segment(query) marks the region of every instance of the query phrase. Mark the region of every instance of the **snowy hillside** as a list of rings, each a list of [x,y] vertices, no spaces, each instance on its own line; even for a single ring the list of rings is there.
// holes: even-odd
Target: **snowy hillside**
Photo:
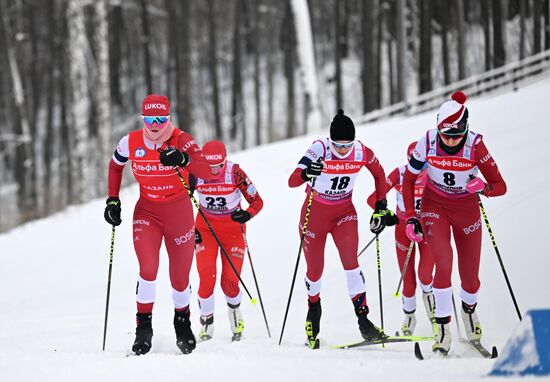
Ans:
[[[126,357],[133,341],[135,305],[134,297],[137,268],[131,237],[131,216],[138,194],[136,186],[122,192],[123,224],[117,229],[113,270],[107,349],[101,352],[110,231],[103,219],[104,199],[69,209],[50,218],[24,225],[0,237],[0,280],[3,286],[0,296],[0,381],[112,381],[231,380],[300,380],[304,381],[371,380],[472,381],[488,373],[493,361],[479,359],[454,336],[453,353],[474,357],[420,362],[414,358],[412,344],[377,346],[355,350],[336,350],[326,347],[314,352],[303,346],[306,299],[303,283],[305,264],[302,259],[282,347],[277,344],[299,242],[297,227],[300,207],[305,197],[303,189],[288,189],[286,180],[306,148],[318,136],[307,136],[251,150],[230,156],[244,168],[256,185],[265,202],[265,208],[249,225],[248,238],[273,337],[268,340],[259,305],[254,307],[244,298],[242,308],[246,324],[245,339],[240,343],[231,344],[226,309],[221,290],[217,288],[215,338],[199,346],[191,356],[178,355],[172,326],[173,310],[167,271],[167,255],[162,251],[153,321],[154,332],[152,353],[142,357]],[[550,307],[550,294],[547,280],[550,262],[546,239],[546,202],[550,197],[550,178],[548,174],[550,134],[545,107],[550,93],[550,79],[515,92],[468,102],[471,129],[482,133],[508,184],[508,194],[503,197],[483,200],[520,307],[524,313],[529,308]],[[478,311],[484,330],[484,343],[503,347],[518,321],[499,265],[485,229],[481,269],[482,286]],[[345,277],[332,241],[328,240],[322,293],[323,309],[320,338],[327,344],[340,344],[360,339],[352,306],[347,294]],[[358,128],[358,137],[377,154],[387,173],[405,161],[407,145],[434,126],[436,115],[435,111],[423,115],[371,124]],[[385,327],[390,333],[399,328],[402,320],[401,301],[392,295],[399,279],[391,228],[381,235]],[[372,178],[366,172],[357,179],[354,199],[359,215],[361,248],[371,237],[367,224],[371,211],[363,201],[373,188]],[[374,248],[370,248],[359,260],[367,279],[367,293],[373,321],[379,324],[379,306]],[[419,308],[416,335],[430,335],[430,329],[423,311]],[[243,277],[249,288],[256,295],[249,265],[246,261]],[[198,307],[195,294],[192,301],[193,328],[198,331]],[[198,288],[197,274],[193,267],[192,286]],[[394,196],[391,192],[387,199],[394,205]],[[422,343],[425,353],[432,343]],[[458,298],[458,283],[455,276],[455,294]]]

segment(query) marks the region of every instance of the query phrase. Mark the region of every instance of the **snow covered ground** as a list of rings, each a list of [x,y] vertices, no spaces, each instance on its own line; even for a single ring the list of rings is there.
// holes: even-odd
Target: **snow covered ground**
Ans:
[[[131,239],[131,215],[138,193],[135,185],[122,192],[123,225],[117,229],[113,270],[107,349],[101,352],[110,232],[110,228],[103,220],[104,200],[97,200],[82,206],[73,207],[52,217],[24,225],[0,237],[0,279],[3,286],[0,300],[0,381],[51,381],[189,380],[222,378],[226,380],[376,380],[469,381],[481,378],[490,370],[493,361],[478,358],[464,345],[455,340],[452,353],[475,357],[418,362],[414,357],[412,344],[400,344],[348,350],[336,350],[326,347],[314,352],[303,346],[306,299],[303,283],[304,263],[302,259],[282,346],[277,345],[299,242],[297,227],[300,207],[305,196],[303,189],[288,189],[286,180],[302,154],[316,136],[308,136],[253,149],[230,157],[240,163],[255,183],[265,201],[265,208],[249,225],[248,238],[273,337],[268,340],[259,305],[254,307],[244,298],[242,308],[246,322],[245,337],[241,343],[231,343],[226,310],[221,290],[217,289],[216,331],[213,341],[199,345],[191,356],[178,355],[172,324],[173,315],[166,254],[162,252],[153,322],[154,326],[153,350],[144,357],[127,357],[133,339],[135,306],[134,295],[137,266]],[[500,198],[483,200],[520,307],[524,313],[530,308],[550,307],[550,294],[546,277],[550,268],[550,255],[545,238],[546,202],[550,197],[550,178],[548,174],[550,134],[545,110],[550,92],[550,79],[507,94],[468,101],[471,129],[486,135],[485,140],[508,184],[508,194]],[[485,234],[481,268],[482,287],[478,311],[484,330],[484,343],[503,347],[518,322],[502,273],[484,227]],[[347,295],[345,278],[332,241],[328,240],[322,293],[323,311],[320,336],[326,344],[346,343],[360,338],[351,304]],[[406,146],[435,125],[436,111],[423,115],[370,124],[358,129],[358,138],[375,151],[388,173],[406,160]],[[388,228],[381,236],[384,317],[386,330],[391,333],[400,327],[402,319],[400,299],[392,296],[399,278],[393,246],[393,232]],[[379,308],[375,248],[370,248],[359,260],[367,279],[367,291],[372,319],[379,324]],[[374,185],[370,175],[365,173],[357,180],[354,198],[360,221],[360,247],[369,240],[368,221],[371,212],[364,202]],[[430,335],[430,326],[419,308],[417,335]],[[250,268],[246,263],[243,277],[249,289],[256,295]],[[198,331],[198,306],[193,296],[192,311],[194,330]],[[198,288],[197,274],[193,268],[192,286]],[[426,354],[432,343],[423,343]]]

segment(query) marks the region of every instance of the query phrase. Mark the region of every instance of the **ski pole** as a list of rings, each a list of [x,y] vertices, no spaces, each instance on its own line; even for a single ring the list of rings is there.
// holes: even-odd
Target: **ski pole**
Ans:
[[[521,322],[522,316],[519,307],[512,289],[511,283],[510,282],[502,259],[498,249],[494,235],[492,230],[485,210],[479,195],[478,196],[478,203],[483,216],[485,221],[486,226],[490,236],[493,247],[495,251],[502,271],[506,282],[518,316]]]
[[[261,308],[269,338],[271,338],[270,330],[269,327],[262,299],[257,279],[250,252],[246,236],[244,229],[244,228],[241,224],[241,231],[242,231],[246,249],[250,263],[253,276],[256,287]]]
[[[245,284],[240,275],[223,246],[221,242],[215,233],[212,227],[196,199],[193,195],[189,186],[181,174],[178,168],[175,168],[176,172],[179,177],[191,200],[197,209],[199,214],[200,214],[216,241],[222,253],[225,257],[232,269],[236,275],[239,281],[245,290],[252,304],[255,305],[257,301],[252,296]]]
[[[359,253],[357,256],[358,257],[360,257],[363,252],[366,251],[367,248],[375,241],[376,237],[376,236],[372,238],[367,244]]]
[[[379,294],[380,312],[381,322],[381,326],[382,332],[384,329],[383,309],[382,294],[381,270],[380,248],[379,239],[379,238],[378,234],[375,236],[376,242],[377,265],[378,271],[378,280]]]
[[[104,324],[103,339],[103,343],[102,350],[104,351],[105,349],[106,337],[108,317],[108,313],[110,296],[111,277],[112,273],[112,267],[114,250],[115,234],[115,227],[113,224],[112,228],[111,241],[110,247],[109,262],[108,274],[107,291],[106,300],[105,315]]]
[[[408,250],[406,258],[404,264],[400,279],[395,293],[394,296],[399,297],[400,295],[399,291],[402,283],[404,279],[404,276],[406,272],[411,255],[414,248],[414,241],[411,240]]]
[[[293,290],[297,273],[300,258],[303,246],[303,244],[309,221],[309,217],[313,198],[314,189],[316,178],[313,178],[312,184],[310,192],[308,197],[308,201],[302,229],[298,253],[289,295],[287,303],[283,322],[280,336],[278,344],[281,344],[286,323]],[[321,156],[318,161],[322,160]]]

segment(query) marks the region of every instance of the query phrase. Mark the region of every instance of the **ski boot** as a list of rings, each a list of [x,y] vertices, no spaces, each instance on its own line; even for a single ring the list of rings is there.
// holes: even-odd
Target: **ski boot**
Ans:
[[[435,339],[436,341],[432,347],[433,353],[439,353],[445,356],[449,352],[451,345],[452,339],[450,327],[450,317],[438,317],[436,319],[435,317],[437,332],[435,335]]]
[[[240,341],[242,337],[242,334],[244,330],[244,322],[239,306],[241,304],[233,305],[228,303],[228,313],[231,331],[232,331],[232,342]]]
[[[137,355],[147,354],[151,350],[153,333],[152,326],[152,313],[136,313],[136,335],[135,340],[132,347],[132,351]]]
[[[200,319],[201,329],[199,333],[199,337],[202,341],[206,341],[211,339],[213,338],[214,326],[214,321],[213,314],[212,314],[205,316],[201,316]]]
[[[358,317],[358,323],[360,332],[362,336],[365,341],[370,341],[383,340],[388,337],[383,330],[377,327],[369,320],[367,316],[369,311],[368,306],[364,305],[355,309],[356,316]]]
[[[467,337],[468,341],[475,341],[479,342],[482,335],[482,331],[480,323],[476,312],[475,311],[477,304],[472,305],[468,305],[464,302],[462,302],[462,309],[461,313],[464,324]]]
[[[307,302],[309,306],[305,324],[305,329],[307,338],[307,342],[308,346],[312,349],[319,349],[319,341],[317,337],[320,330],[320,320],[322,312],[321,306],[320,299],[314,303]]]
[[[415,317],[415,311],[409,312],[408,312],[404,310],[405,316],[401,330],[403,336],[412,336],[414,332],[414,331],[417,321]]]
[[[175,311],[174,320],[174,326],[176,334],[176,344],[177,346],[183,354],[189,354],[195,349],[196,345],[196,340],[191,328],[190,315],[189,309],[184,311]]]

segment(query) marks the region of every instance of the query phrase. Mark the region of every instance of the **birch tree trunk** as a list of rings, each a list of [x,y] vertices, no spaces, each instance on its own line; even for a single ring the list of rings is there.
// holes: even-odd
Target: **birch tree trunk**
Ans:
[[[342,86],[341,56],[341,52],[340,41],[342,37],[340,14],[341,3],[337,0],[334,3],[334,26],[335,30],[334,43],[334,52],[335,74],[335,111],[344,107],[343,105]]]
[[[306,132],[313,131],[319,129],[322,123],[321,101],[320,100],[315,54],[310,11],[307,0],[291,0],[291,4],[294,16],[297,45],[300,47],[297,52],[299,57],[300,71],[300,77],[303,84],[305,101],[304,105],[306,116]]]
[[[432,90],[431,57],[432,50],[431,47],[431,35],[432,37],[431,29],[431,10],[429,0],[420,0],[420,50],[419,81],[419,91],[421,94]]]
[[[493,32],[493,55],[494,63],[493,67],[497,68],[504,65],[506,63],[505,38],[504,22],[505,18],[504,19],[503,0],[492,0]]]
[[[33,207],[34,205],[35,193],[33,181],[33,159],[32,140],[29,121],[27,117],[27,109],[26,102],[20,70],[16,59],[15,50],[13,44],[13,39],[8,17],[8,13],[4,6],[4,2],[0,1],[0,13],[2,16],[5,43],[15,103],[19,119],[18,127],[15,131],[16,135],[13,139],[17,142],[16,159],[17,166],[16,173],[16,179],[22,192],[19,198],[20,209],[24,214],[24,219],[34,217]]]
[[[232,100],[231,123],[231,139],[236,140],[239,132],[242,133],[241,138],[241,148],[246,147],[246,137],[243,113],[243,101],[241,65],[241,18],[242,0],[236,0],[234,5],[233,34],[233,52],[232,75]]]
[[[73,188],[70,197],[70,202],[84,202],[92,196],[93,179],[91,179],[91,164],[89,158],[89,143],[88,120],[90,110],[89,91],[89,73],[85,50],[89,45],[86,37],[82,1],[69,1],[67,10],[70,54],[69,60],[71,87],[71,104],[70,127],[69,131],[73,132],[69,142],[74,148],[70,161],[70,175],[72,179]]]
[[[377,75],[378,62],[377,51],[375,43],[376,29],[377,28],[376,17],[378,6],[378,1],[372,0],[363,0],[361,4],[362,6],[361,20],[362,50],[362,84],[363,106],[363,112],[366,113],[377,108],[377,101],[379,98],[378,92],[379,90],[377,86],[378,82]]]
[[[533,13],[532,13],[534,20],[534,24],[533,28],[534,32],[534,41],[533,54],[537,54],[537,53],[541,52],[542,45],[541,32],[541,21],[542,11],[543,7],[542,0],[534,0]]]
[[[261,73],[260,64],[261,29],[260,26],[260,14],[259,10],[260,4],[260,0],[254,0],[252,6],[252,15],[253,13],[252,22],[253,36],[252,36],[254,48],[254,89],[255,111],[255,144],[260,145],[262,141],[261,137],[262,129],[262,109],[261,88],[260,77]]]
[[[151,65],[150,49],[151,37],[148,15],[147,4],[147,0],[141,0],[141,10],[142,30],[143,34],[141,40],[144,58],[144,68],[146,91],[148,95],[153,92]]]
[[[407,101],[406,87],[407,59],[406,60],[407,48],[406,41],[405,22],[406,0],[397,0],[396,8],[396,21],[397,47],[397,97],[397,101]]]
[[[295,80],[294,76],[295,56],[295,49],[296,41],[294,23],[290,0],[286,0],[286,5],[282,31],[283,36],[284,66],[284,71],[287,82],[287,91],[286,114],[287,118],[286,129],[286,137],[288,138],[296,136],[295,109]]]
[[[481,2],[481,20],[484,37],[485,66],[485,70],[487,71],[491,69],[493,60],[492,57],[492,53],[493,51],[491,41],[492,43],[491,34],[491,1],[487,0]]]
[[[94,36],[96,52],[96,70],[97,76],[96,81],[95,94],[97,109],[97,126],[99,142],[99,157],[97,173],[99,178],[96,183],[97,194],[102,195],[107,194],[107,162],[113,147],[111,140],[112,133],[111,112],[110,84],[109,57],[109,41],[107,5],[106,0],[97,0],[94,2],[95,14],[95,36]]]
[[[465,38],[464,17],[465,19],[464,10],[464,0],[456,0],[456,10],[457,14],[456,17],[457,23],[458,45],[458,79],[460,80],[466,78],[465,63]]]
[[[210,79],[212,86],[212,99],[214,118],[215,130],[217,139],[223,140],[223,132],[221,118],[218,72],[217,71],[218,64],[217,51],[217,27],[215,7],[215,0],[207,0],[208,6],[208,29],[209,47],[208,45],[209,58],[208,60]]]

